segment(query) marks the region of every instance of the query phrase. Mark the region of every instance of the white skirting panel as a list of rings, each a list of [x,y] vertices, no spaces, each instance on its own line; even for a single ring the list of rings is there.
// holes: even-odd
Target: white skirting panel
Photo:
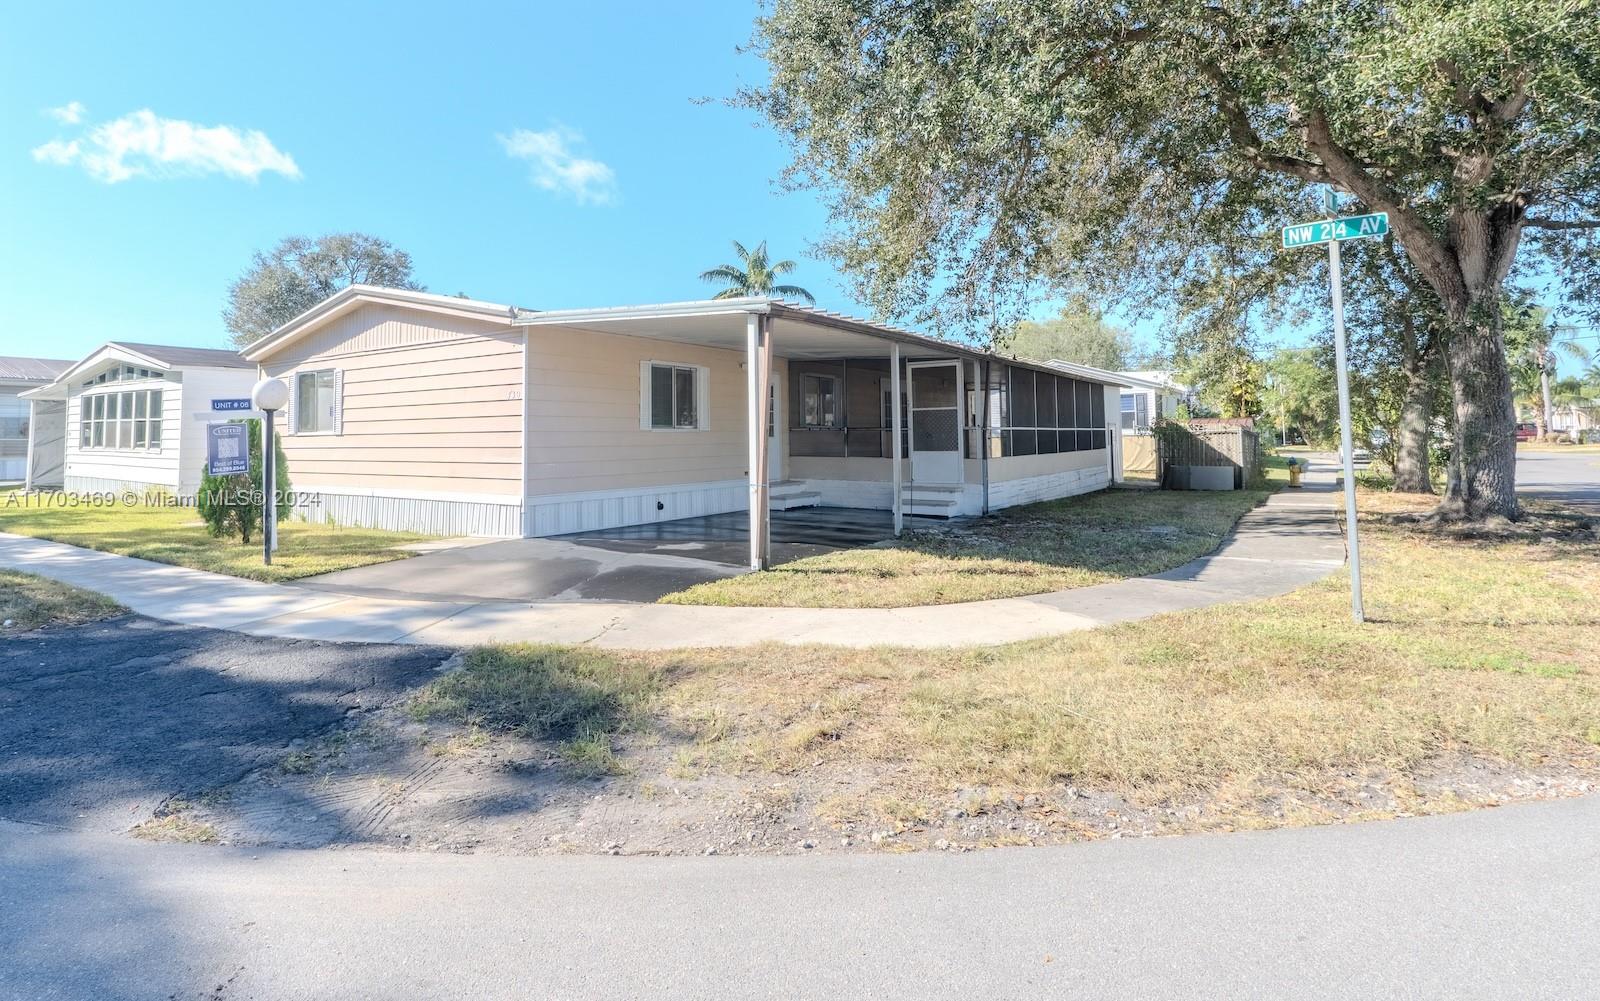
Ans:
[[[297,488],[294,517],[304,521],[443,536],[514,538],[521,534],[522,508],[515,500],[434,498],[342,493],[326,490]]]
[[[990,483],[990,505],[992,510],[1023,504],[1056,499],[1106,488],[1110,484],[1106,467],[1098,466],[1093,468],[1079,469]]]
[[[702,483],[671,485],[649,488],[533,496],[526,499],[526,534],[532,538],[637,525],[744,510],[748,510],[748,483],[743,479]]]
[[[131,491],[142,493],[153,491],[168,494],[177,493],[171,484],[132,480],[68,475],[63,476],[62,490],[67,493],[120,493]]]

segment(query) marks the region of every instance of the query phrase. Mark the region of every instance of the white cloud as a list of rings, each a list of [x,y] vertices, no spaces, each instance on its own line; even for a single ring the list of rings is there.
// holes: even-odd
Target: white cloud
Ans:
[[[569,194],[580,204],[611,204],[617,196],[615,172],[604,162],[579,155],[577,151],[584,146],[584,138],[579,132],[558,124],[543,132],[520,129],[497,137],[509,156],[530,163],[530,180],[541,189]]]
[[[93,177],[111,184],[137,177],[168,177],[219,173],[231,177],[255,181],[263,172],[274,172],[295,180],[302,175],[292,157],[277,148],[260,130],[241,130],[228,125],[204,126],[183,120],[162,118],[146,108],[86,129],[80,137],[68,140],[53,140],[31,150],[36,161],[61,165],[78,164]]]
[[[45,109],[46,114],[63,124],[73,125],[81,122],[87,109],[80,101],[73,101],[63,106]]]

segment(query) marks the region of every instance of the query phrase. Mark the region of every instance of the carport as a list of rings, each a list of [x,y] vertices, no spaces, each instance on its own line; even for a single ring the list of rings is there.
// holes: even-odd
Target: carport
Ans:
[[[749,519],[745,511],[552,537],[488,541],[453,540],[430,547],[413,558],[347,570],[306,579],[298,586],[382,598],[525,602],[546,601],[616,601],[649,602],[692,585],[748,572]],[[894,513],[880,510],[816,508],[773,512],[769,520],[773,565],[827,552],[875,544],[895,537]]]

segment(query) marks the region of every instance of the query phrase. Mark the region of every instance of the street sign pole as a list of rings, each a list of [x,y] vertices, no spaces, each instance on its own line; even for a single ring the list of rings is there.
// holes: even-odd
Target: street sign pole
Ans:
[[[1355,623],[1362,623],[1364,619],[1357,521],[1350,397],[1342,289],[1341,257],[1339,240],[1328,242],[1338,402],[1339,402],[1347,544],[1351,578],[1351,614]]]

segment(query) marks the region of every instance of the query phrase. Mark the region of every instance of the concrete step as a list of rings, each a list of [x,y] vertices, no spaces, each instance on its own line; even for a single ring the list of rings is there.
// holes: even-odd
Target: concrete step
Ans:
[[[821,500],[821,494],[816,491],[799,491],[782,494],[772,493],[769,498],[769,509],[782,511],[796,508],[818,506]]]
[[[807,483],[802,480],[786,480],[769,483],[769,509],[781,511],[804,507],[819,506],[821,499],[820,492],[808,489]]]
[[[956,516],[964,493],[964,487],[960,485],[926,484],[904,484],[902,489],[903,509],[905,513],[918,516],[948,518]]]

